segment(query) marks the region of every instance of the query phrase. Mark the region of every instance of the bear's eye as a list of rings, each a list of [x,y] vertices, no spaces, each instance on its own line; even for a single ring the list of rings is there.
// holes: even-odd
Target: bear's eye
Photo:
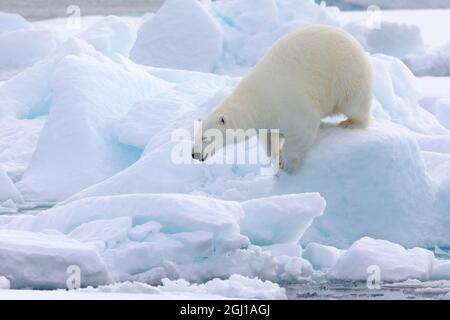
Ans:
[[[226,120],[224,116],[220,116],[219,118],[219,122],[221,125],[225,125],[226,124]]]

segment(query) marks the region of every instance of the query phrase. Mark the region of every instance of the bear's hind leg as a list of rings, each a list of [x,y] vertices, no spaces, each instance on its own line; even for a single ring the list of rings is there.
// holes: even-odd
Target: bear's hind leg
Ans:
[[[363,99],[357,99],[356,102],[353,102],[343,108],[339,108],[344,115],[347,116],[347,120],[341,122],[338,126],[345,128],[358,129],[362,129],[366,128],[370,125],[371,121],[371,107],[372,99],[370,95],[369,95]]]
[[[356,118],[347,118],[347,120],[345,120],[339,123],[339,127],[353,129],[363,129],[368,127],[370,123],[370,117],[366,118],[362,118],[364,119]]]

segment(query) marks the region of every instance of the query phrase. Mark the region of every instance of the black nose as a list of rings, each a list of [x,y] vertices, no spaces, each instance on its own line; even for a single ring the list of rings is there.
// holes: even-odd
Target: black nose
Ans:
[[[201,153],[198,153],[192,152],[192,158],[203,162],[204,160],[204,159]]]

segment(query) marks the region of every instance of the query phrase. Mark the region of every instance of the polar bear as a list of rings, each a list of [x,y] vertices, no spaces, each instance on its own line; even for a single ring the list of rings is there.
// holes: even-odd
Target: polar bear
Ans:
[[[312,25],[293,32],[280,39],[251,71],[244,77],[231,95],[216,109],[204,119],[196,135],[200,135],[201,139],[196,139],[192,154],[192,158],[203,161],[211,155],[205,153],[208,142],[203,134],[210,129],[219,129],[224,135],[227,129],[238,129],[278,129],[281,149],[279,159],[280,167],[289,173],[293,173],[316,138],[321,122],[324,117],[342,114],[348,118],[339,125],[346,128],[366,128],[371,120],[372,86],[372,68],[369,58],[357,40],[340,28],[322,25]],[[274,154],[270,152],[270,143],[264,143],[267,154],[275,162]],[[223,147],[227,144],[235,142],[224,139]]]

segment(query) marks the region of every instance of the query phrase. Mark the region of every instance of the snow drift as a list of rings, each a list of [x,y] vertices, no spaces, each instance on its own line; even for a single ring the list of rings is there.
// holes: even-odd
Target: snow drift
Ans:
[[[218,277],[228,277],[234,273],[271,280],[275,280],[278,267],[273,255],[265,253],[256,247],[249,247],[252,238],[258,243],[258,236],[250,229],[241,231],[240,224],[253,224],[254,220],[265,221],[265,241],[272,243],[296,243],[315,216],[322,214],[325,202],[318,194],[282,196],[241,203],[204,197],[179,194],[137,194],[108,197],[94,197],[72,202],[46,211],[36,216],[28,215],[19,216],[0,226],[1,230],[23,230],[25,235],[33,236],[40,241],[45,241],[46,237],[37,233],[52,230],[64,234],[74,242],[97,248],[110,274],[117,280],[143,280],[149,283],[158,283],[165,277],[175,279],[179,277],[196,282],[201,282]],[[274,202],[292,201],[290,208],[279,207],[277,211],[272,210]],[[280,238],[278,234],[284,223],[290,225],[290,230],[284,230],[284,237]],[[14,245],[22,234],[18,231],[10,240]],[[265,213],[263,219],[254,216],[256,208]],[[28,281],[15,275],[13,283]],[[11,254],[14,255],[14,248],[10,248]],[[302,261],[298,255],[295,260]],[[297,272],[302,275],[301,267]],[[65,286],[60,281],[60,288]],[[285,264],[280,262],[280,268]]]

